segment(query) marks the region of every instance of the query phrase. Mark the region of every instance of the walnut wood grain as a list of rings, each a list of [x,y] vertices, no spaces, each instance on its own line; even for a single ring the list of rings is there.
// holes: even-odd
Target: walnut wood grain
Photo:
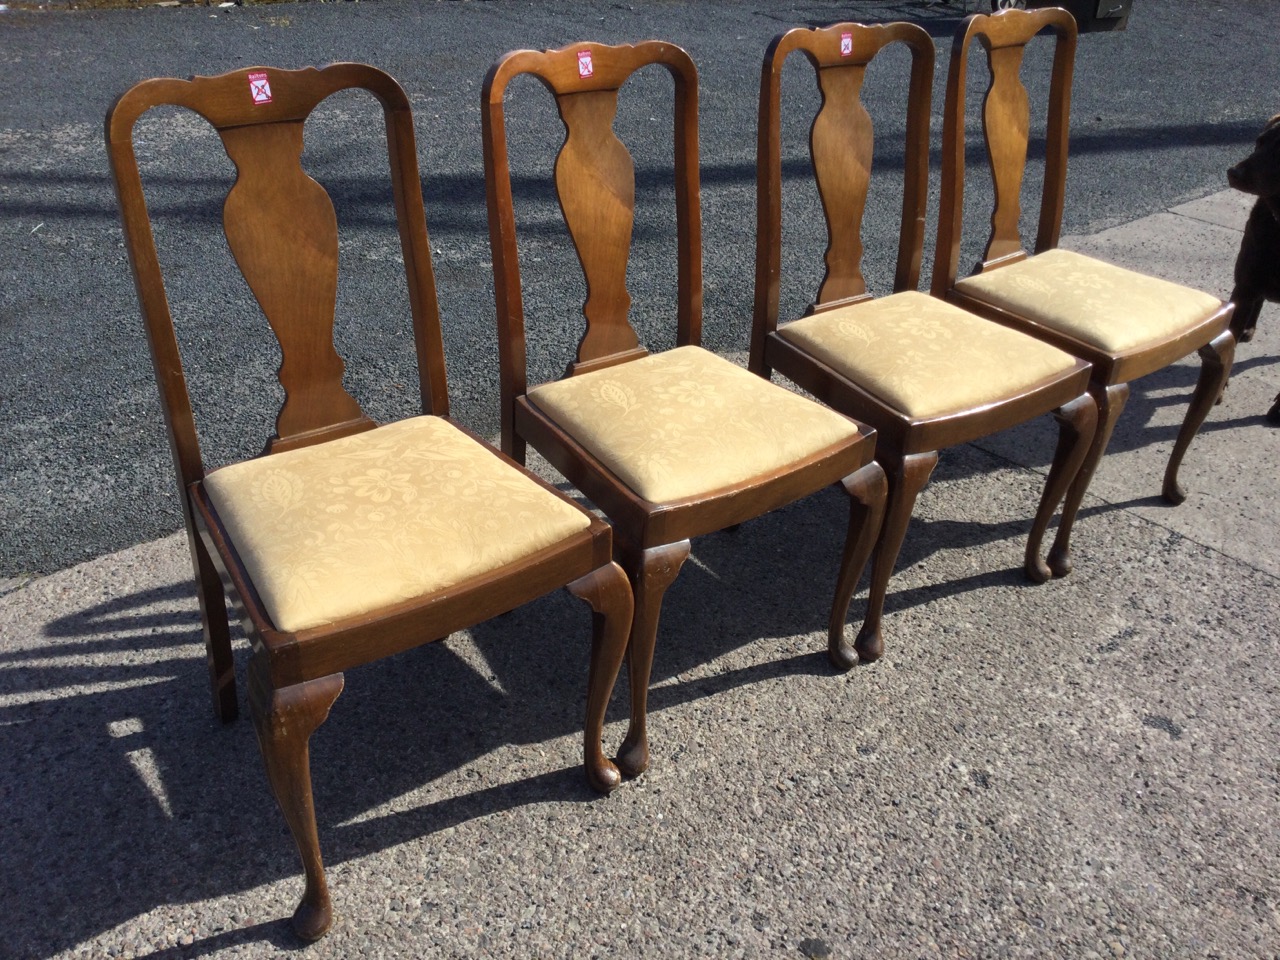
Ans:
[[[617,106],[617,90],[598,90],[560,97],[556,101],[568,135],[555,162],[555,181],[562,212],[585,275],[588,297],[582,309],[588,325],[577,351],[577,363],[583,364],[636,350],[640,341],[628,321],[631,299],[625,285],[634,219],[635,191],[634,165],[629,152],[611,129]]]
[[[1086,459],[1067,494],[1059,535],[1070,531],[1072,520],[1109,440],[1128,393],[1128,382],[1159,370],[1194,352],[1200,352],[1202,371],[1165,471],[1162,493],[1168,502],[1179,503],[1186,497],[1177,480],[1178,469],[1215,396],[1206,402],[1205,393],[1221,388],[1230,369],[1235,347],[1220,338],[1231,320],[1233,305],[1225,303],[1166,336],[1125,351],[1109,351],[1046,324],[957,291],[963,217],[966,91],[971,47],[976,40],[984,49],[990,85],[983,107],[982,132],[996,187],[991,236],[975,272],[996,271],[1058,246],[1065,201],[1071,89],[1077,38],[1076,23],[1067,11],[1053,8],[1027,11],[1010,9],[995,15],[975,15],[962,22],[953,39],[944,110],[941,204],[932,286],[933,295],[1046,341],[1090,363],[1090,392],[1100,407],[1098,427]],[[1020,75],[1026,47],[1044,32],[1052,33],[1053,54],[1045,129],[1046,161],[1034,251],[1029,255],[1019,234],[1019,209],[1014,199],[1020,191],[1030,135],[1028,97]],[[1060,547],[1050,552],[1050,567]]]
[[[333,343],[338,274],[338,238],[336,214],[328,193],[302,170],[303,129],[301,120],[267,125],[239,126],[219,131],[228,154],[236,166],[237,178],[225,201],[223,214],[228,246],[280,344],[283,360],[277,376],[286,393],[271,450],[288,449],[290,439],[324,430],[326,436],[341,435],[374,426],[342,385],[344,365]]]
[[[1021,183],[1027,133],[1018,134],[1019,127],[1029,128],[1029,113],[1025,120],[1017,103],[1026,91],[1018,75],[1026,42],[1043,30],[1051,30],[1056,37],[1046,129],[1046,164],[1035,253],[1057,247],[1065,195],[1070,96],[1077,34],[1074,18],[1061,8],[1045,8],[1027,11],[1013,10],[1013,17],[977,15],[964,19],[953,39],[944,104],[940,210],[932,286],[934,295],[946,296],[958,277],[963,209],[966,134],[964,124],[969,52],[975,39],[986,51],[992,91],[1001,91],[989,111],[984,100],[984,138],[995,136],[995,148],[987,147],[993,178],[1006,206],[1010,181]],[[1010,243],[1018,234],[1018,218],[1010,219],[1007,207],[998,217],[993,212],[992,231],[979,271],[1005,265],[1026,256],[1020,242]],[[1016,172],[997,171],[997,164],[1015,163]],[[1016,124],[1008,134],[998,129],[1006,120]],[[1021,160],[1013,156],[1019,139],[1024,143]]]
[[[144,81],[121,96],[106,117],[107,144],[128,248],[170,439],[205,634],[215,708],[225,721],[236,715],[236,698],[226,604],[240,617],[251,642],[250,701],[269,780],[301,855],[307,887],[292,923],[302,938],[317,939],[331,926],[333,913],[320,853],[310,782],[308,742],[341,689],[343,671],[448,635],[562,586],[591,605],[594,634],[589,661],[584,766],[592,786],[608,791],[621,779],[599,746],[605,712],[631,630],[630,583],[613,561],[609,526],[583,510],[586,528],[519,560],[441,590],[302,631],[280,631],[272,622],[237,548],[203,487],[204,466],[133,147],[133,129],[139,117],[157,105],[188,107],[215,127],[238,171],[224,206],[224,226],[231,251],[281,348],[280,378],[287,396],[263,455],[317,444],[375,426],[342,387],[343,364],[333,344],[338,255],[337,225],[330,197],[300,166],[304,123],[313,108],[333,92],[356,87],[371,93],[380,105],[389,154],[389,170],[408,290],[423,413],[443,417],[449,412],[443,348],[410,107],[401,87],[382,71],[360,64],[338,64],[319,70],[286,71],[257,67],[216,77]],[[255,103],[249,87],[254,78],[269,81],[270,100]],[[572,505],[550,485],[526,471],[525,478]],[[523,468],[489,448],[512,471]]]
[[[1086,395],[1054,411],[1059,424],[1058,444],[1046,482],[1045,491],[1027,543],[1023,570],[1032,582],[1043,583],[1055,576],[1066,576],[1073,568],[1069,553],[1070,523],[1061,523],[1047,561],[1041,557],[1040,547],[1055,505],[1063,500],[1069,486],[1078,475],[1091,446],[1091,440],[1097,428],[1098,404]]]
[[[861,576],[876,544],[883,522],[888,493],[886,474],[878,462],[873,462],[845,479],[843,485],[850,498],[850,516],[845,548],[847,554],[837,586],[828,629],[828,659],[837,670],[848,670],[859,662],[859,653],[846,639],[845,624],[848,608]]]
[[[1197,351],[1202,361],[1201,369],[1188,411],[1180,428],[1166,468],[1162,488],[1162,496],[1167,502],[1176,505],[1185,501],[1187,495],[1178,480],[1178,471],[1191,442],[1205,419],[1225,388],[1234,357],[1236,342],[1234,335],[1227,329]]]
[[[749,365],[754,372],[766,373],[765,338],[777,329],[780,294],[781,254],[781,72],[788,55],[801,52],[815,69],[823,102],[810,133],[810,149],[828,228],[827,269],[812,310],[823,304],[840,304],[865,294],[860,227],[871,166],[873,125],[859,94],[867,64],[888,44],[904,43],[912,52],[899,244],[894,290],[916,289],[921,265],[928,184],[929,94],[933,70],[933,43],[912,24],[898,23],[869,25],[844,23],[820,30],[793,30],[775,37],[766,52],[761,74],[757,150],[757,244],[754,315]],[[842,50],[846,33],[850,51]]]
[[[1019,229],[1021,214],[1021,193],[1030,129],[1030,106],[1028,92],[1019,77],[1023,47],[992,47],[987,53],[994,80],[985,97],[982,111],[989,163],[992,175],[995,201],[991,221],[991,233],[983,256],[984,261],[994,261],[1022,251]]]
[[[616,763],[625,776],[636,777],[648,769],[650,758],[647,730],[647,697],[662,605],[666,590],[674,581],[691,552],[691,542],[686,539],[641,549],[632,548],[625,544],[620,545],[620,560],[630,579],[635,599],[635,613],[627,657],[631,704],[631,716],[628,730],[620,747]]]
[[[676,190],[676,344],[695,345],[700,341],[702,289],[700,211],[697,147],[697,73],[687,53],[670,44],[651,40],[631,47],[582,43],[544,52],[518,51],[507,54],[490,69],[481,98],[486,180],[500,351],[503,450],[519,459],[530,444],[609,516],[614,525],[617,558],[631,579],[636,605],[627,654],[631,688],[631,722],[616,762],[623,776],[636,776],[648,767],[647,694],[664,595],[690,551],[690,538],[725,529],[840,481],[871,463],[874,438],[868,430],[788,465],[726,487],[674,502],[647,502],[587,449],[583,442],[532,403],[527,396],[526,342],[515,218],[505,131],[506,89],[521,74],[534,75],[554,97],[567,135],[555,165],[555,185],[564,216],[587,281],[586,329],[567,377],[645,356],[627,317],[631,302],[625,284],[635,203],[633,162],[611,127],[621,87],[634,71],[649,64],[665,67],[674,78],[674,171]],[[867,527],[878,523],[878,512],[868,505],[850,526],[849,536],[859,547],[846,549],[840,570],[837,603],[850,582],[856,585],[866,558],[860,547]],[[848,599],[845,595],[838,614],[842,626]],[[588,76],[580,69],[584,57],[592,64]]]
[[[824,257],[826,271],[816,299],[822,303],[847,299],[867,293],[861,267],[863,252],[861,225],[870,179],[874,140],[872,119],[859,96],[866,70],[863,64],[846,68],[824,68],[817,71],[822,104],[811,126],[810,146],[815,178],[821,199],[829,240]]]
[[[810,155],[828,228],[827,271],[808,314],[839,308],[854,310],[868,299],[860,264],[862,253],[858,232],[871,175],[874,127],[857,95],[868,63],[889,44],[903,43],[912,55],[907,101],[904,188],[895,292],[915,289],[919,279],[926,202],[930,103],[934,57],[933,41],[921,27],[904,23],[869,26],[845,23],[818,29],[794,29],[774,39],[766,53],[761,73],[757,171],[758,230],[751,369],[767,378],[775,369],[833,407],[872,426],[877,432],[877,458],[887,479],[887,505],[871,560],[871,581],[863,626],[851,647],[832,632],[829,657],[841,669],[883,655],[882,617],[888,586],[916,498],[937,463],[939,449],[976,439],[1053,411],[1062,422],[1059,448],[1032,525],[1024,562],[1033,579],[1046,567],[1038,554],[1048,523],[1085,457],[1095,424],[1088,411],[1096,406],[1087,392],[1088,365],[1084,362],[976,405],[931,417],[915,417],[883,399],[873,385],[837,370],[778,333],[781,248],[781,73],[787,56],[800,51],[814,69],[823,100],[810,135]],[[994,87],[986,102],[992,118],[1024,117],[996,151],[1017,152],[1019,128],[1025,153],[1026,97],[1014,74],[1013,81]],[[1006,220],[1017,220],[1021,167],[998,183],[1001,204],[992,229],[1003,238]],[[1020,54],[1020,47],[995,47],[991,53],[998,63],[1009,64]]]
[[[250,669],[250,699],[251,711],[270,786],[293,836],[303,863],[306,881],[305,892],[293,916],[293,929],[303,940],[316,941],[329,930],[333,920],[332,905],[321,857],[310,775],[309,744],[311,735],[327,718],[332,705],[344,687],[344,677],[338,674],[283,688],[272,688],[263,657],[257,657]]]
[[[629,153],[612,130],[619,88],[640,67],[652,64],[664,67],[674,79],[674,140],[677,229],[677,345],[698,344],[701,338],[702,298],[700,198],[698,181],[697,72],[687,54],[677,46],[657,40],[615,47],[585,41],[554,51],[518,50],[504,55],[487,73],[482,94],[482,134],[499,337],[502,450],[522,462],[525,445],[515,426],[515,403],[527,390],[525,326],[512,192],[506,142],[504,97],[511,79],[526,74],[536,77],[554,97],[567,135],[555,166],[555,182],[560,203],[587,280],[586,326],[568,374],[583,373],[646,355],[629,320],[630,297],[624,284],[634,215],[634,167]],[[583,55],[590,57],[591,73],[585,77],[580,65]]]
[[[621,783],[619,767],[606,758],[602,746],[603,727],[609,697],[628,647],[633,610],[633,595],[626,573],[616,563],[607,563],[567,585],[567,590],[592,608],[593,636],[588,683],[587,722],[584,731],[584,763],[590,784],[599,792],[609,793]]]
[[[923,489],[937,464],[940,454],[935,450],[897,456],[889,453],[878,453],[878,461],[884,466],[888,487],[883,526],[871,562],[871,575],[867,605],[867,614],[854,644],[857,655],[863,661],[872,662],[884,655],[884,644],[882,626],[883,608],[889,583],[919,492]]]

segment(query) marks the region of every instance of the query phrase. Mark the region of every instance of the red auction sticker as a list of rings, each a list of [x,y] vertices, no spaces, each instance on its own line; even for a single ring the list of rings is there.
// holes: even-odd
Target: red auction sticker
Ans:
[[[840,38],[840,56],[847,57],[852,55],[852,33],[848,32],[843,32]]]
[[[590,78],[593,74],[593,64],[591,51],[587,50],[582,50],[578,52],[578,69],[580,78]]]
[[[267,72],[253,72],[248,75],[249,86],[252,99],[255,104],[268,104],[273,100]]]

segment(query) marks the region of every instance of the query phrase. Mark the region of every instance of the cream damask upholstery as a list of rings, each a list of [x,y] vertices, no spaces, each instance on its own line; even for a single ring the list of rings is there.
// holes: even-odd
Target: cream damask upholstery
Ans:
[[[1121,354],[1169,339],[1201,323],[1223,305],[1210,294],[1093,259],[1068,250],[1052,249],[1017,263],[958,281],[954,287],[958,292],[1073,337],[1113,355]]]
[[[528,392],[530,401],[571,435],[645,500],[654,503],[678,501],[746,481],[794,463],[859,433],[855,422],[762,379],[701,348],[688,346],[540,386]]]
[[[1075,366],[1074,358],[1061,350],[920,292],[910,291],[823,312],[779,327],[779,335],[901,412],[919,420],[976,408],[1008,397]]]
[[[504,463],[494,453],[440,417],[420,416],[326,443],[234,464],[207,474],[203,485],[277,629],[295,631],[350,617],[445,588],[530,555],[590,525],[587,516]]]

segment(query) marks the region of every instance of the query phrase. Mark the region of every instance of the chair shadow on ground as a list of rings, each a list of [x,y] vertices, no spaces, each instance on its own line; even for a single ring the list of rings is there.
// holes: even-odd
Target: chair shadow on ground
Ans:
[[[16,956],[48,956],[163,905],[179,906],[245,891],[283,878],[301,884],[301,872],[289,834],[271,799],[248,716],[224,728],[213,719],[192,589],[184,581],[104,601],[48,623],[42,646],[0,653],[0,751],[24,759],[5,788],[10,816],[0,907],[25,918]],[[352,671],[330,718],[313,737],[312,764],[322,848],[332,866],[498,812],[546,802],[600,802],[576,762],[584,706],[589,620],[585,606],[559,592],[449,639]],[[844,496],[827,491],[744,526],[695,541],[693,558],[668,594],[651,692],[655,764],[663,760],[662,712],[693,700],[787,675],[835,675],[825,660],[825,624],[848,512]],[[939,550],[1008,540],[1008,567],[905,591],[891,588],[890,614],[944,596],[991,586],[1022,586],[1020,542],[1030,522],[978,523],[912,519],[900,570]],[[246,916],[200,917],[214,933],[185,946],[160,945],[159,956],[199,957],[237,944],[262,941],[284,950],[300,946],[288,928],[291,887],[282,899]],[[540,752],[514,770],[485,758],[508,745],[543,744],[564,737],[572,747]],[[811,650],[779,658],[736,655],[759,640],[807,636]],[[621,678],[610,713],[611,721],[625,720],[625,680]],[[389,803],[441,781],[438,799]],[[247,647],[241,640],[235,649],[243,710]],[[972,449],[957,459],[1001,466],[995,458]],[[622,724],[611,723],[608,747],[616,747]],[[850,617],[860,617],[862,600],[856,598]],[[106,655],[111,666],[88,660]]]

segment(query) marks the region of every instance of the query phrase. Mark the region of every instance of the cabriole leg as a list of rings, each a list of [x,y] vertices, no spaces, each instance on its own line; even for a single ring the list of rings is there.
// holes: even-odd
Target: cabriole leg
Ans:
[[[306,880],[305,893],[292,918],[293,927],[298,936],[308,941],[320,939],[332,924],[332,908],[319,847],[309,764],[309,740],[312,733],[327,717],[344,684],[343,675],[337,674],[278,689],[271,689],[267,664],[255,658],[250,667],[250,705],[271,788],[293,836],[303,863]]]
[[[1172,504],[1181,504],[1186,498],[1186,493],[1178,482],[1178,471],[1186,452],[1208,413],[1225,388],[1234,357],[1235,338],[1228,329],[1198,351],[1202,361],[1198,382],[1166,468],[1162,491],[1163,499]]]
[[[649,753],[647,736],[647,697],[659,619],[665,591],[677,576],[690,551],[690,541],[683,540],[642,550],[623,546],[619,549],[620,559],[630,579],[634,595],[634,616],[627,653],[631,700],[630,726],[616,761],[624,776],[637,776],[649,766]]]
[[[588,603],[593,611],[593,636],[588,681],[586,720],[584,730],[584,763],[590,786],[603,793],[610,792],[621,783],[621,775],[616,765],[605,757],[601,743],[607,706],[628,644],[633,612],[632,590],[625,573],[616,563],[611,563],[570,584],[566,587],[572,595]]]
[[[888,583],[894,568],[918,494],[923,489],[938,461],[938,452],[931,451],[892,458],[877,455],[885,469],[888,485],[888,494],[882,528],[872,556],[872,569],[866,617],[854,645],[859,658],[870,662],[879,659],[884,650],[881,622]]]
[[[1070,531],[1060,528],[1051,550],[1048,563],[1041,558],[1040,549],[1049,521],[1084,462],[1097,428],[1098,408],[1094,398],[1088,392],[1053,412],[1059,424],[1059,438],[1055,454],[1027,544],[1024,565],[1026,575],[1035,582],[1043,583],[1053,576],[1066,576],[1072,568],[1069,550]]]
[[[1127,383],[1104,386],[1090,382],[1089,392],[1097,403],[1098,411],[1097,426],[1084,461],[1068,489],[1051,555],[1051,565],[1059,544],[1068,545],[1076,516],[1086,491],[1112,435],[1117,421],[1127,401],[1130,391]]]
[[[873,462],[840,481],[851,499],[849,523],[829,624],[828,658],[836,669],[847,670],[858,664],[858,653],[845,639],[845,621],[850,603],[880,532],[884,516],[888,487],[883,468],[877,463]]]

